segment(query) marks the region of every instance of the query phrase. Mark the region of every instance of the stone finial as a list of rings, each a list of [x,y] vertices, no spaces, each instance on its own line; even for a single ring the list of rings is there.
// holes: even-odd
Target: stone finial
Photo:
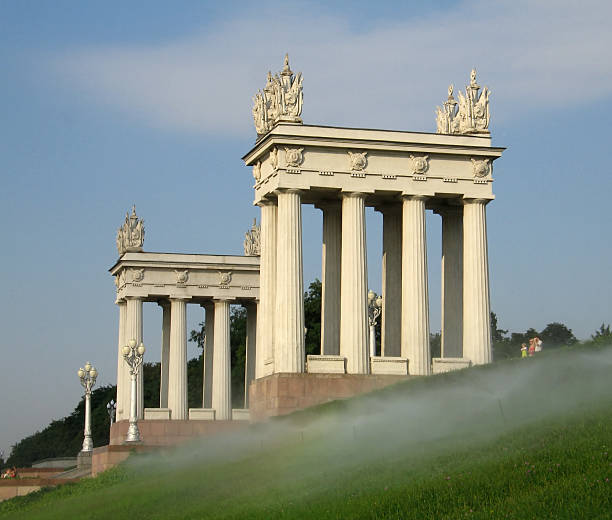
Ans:
[[[251,229],[245,233],[244,246],[244,256],[260,256],[260,226],[257,225],[257,221],[255,217]]]
[[[124,224],[118,229],[117,234],[116,243],[119,255],[120,256],[127,252],[142,252],[142,248],[144,241],[144,236],[145,232],[144,227],[144,220],[140,219],[135,213],[135,204],[132,208],[132,213],[127,212]]]
[[[476,69],[472,69],[470,76],[470,83],[466,88],[466,94],[458,93],[459,102],[455,101],[453,94],[453,85],[449,85],[447,101],[443,104],[443,108],[436,107],[436,114],[437,132],[445,134],[490,134],[488,129],[490,120],[489,103],[490,90],[485,86],[480,94],[480,88],[476,79]]]
[[[252,111],[255,127],[258,135],[263,135],[273,128],[276,123],[281,122],[302,123],[301,115],[303,102],[302,73],[294,74],[290,67],[288,54],[286,54],[282,71],[274,76],[268,71],[267,82],[263,90],[259,90],[253,98],[253,107]]]

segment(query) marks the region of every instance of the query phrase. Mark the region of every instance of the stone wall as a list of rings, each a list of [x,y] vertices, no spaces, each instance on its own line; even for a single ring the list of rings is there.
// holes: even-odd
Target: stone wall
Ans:
[[[250,399],[251,421],[262,421],[269,417],[283,415],[319,404],[339,399],[343,399],[382,388],[400,381],[406,380],[411,376],[348,374],[315,374],[309,373],[287,374],[275,374],[253,381],[249,387]]]
[[[79,479],[63,479],[41,478],[18,478],[14,479],[0,479],[0,501],[6,500],[18,496],[22,496],[38,490],[44,487],[52,487],[70,482],[74,482]]]
[[[239,430],[249,425],[247,421],[226,421],[170,420],[146,420],[138,422],[138,426],[144,446],[169,446],[179,444],[195,437],[212,435],[219,433]],[[129,421],[123,420],[112,424],[110,435],[110,445],[123,445],[129,425]]]

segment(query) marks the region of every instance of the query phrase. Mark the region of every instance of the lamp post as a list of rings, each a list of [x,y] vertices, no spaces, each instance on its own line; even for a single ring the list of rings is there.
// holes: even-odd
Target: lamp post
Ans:
[[[109,416],[110,421],[110,425],[112,428],[112,425],[115,421],[116,408],[116,404],[112,398],[111,400],[107,405],[107,412]]]
[[[374,291],[370,290],[368,293],[368,317],[370,337],[370,356],[372,357],[376,356],[376,340],[375,329],[377,320],[382,311],[382,306],[383,302],[382,297],[377,295]]]
[[[84,367],[79,369],[77,373],[79,377],[81,385],[85,388],[85,418],[84,439],[81,452],[92,452],[93,448],[93,443],[91,433],[91,390],[95,384],[98,373],[96,369],[88,362],[87,362]]]
[[[137,346],[136,340],[132,339],[122,349],[123,357],[130,370],[131,382],[130,413],[129,422],[129,426],[126,438],[125,443],[137,443],[141,442],[140,434],[137,423],[137,377],[141,366],[143,362],[143,357],[146,349],[142,342]]]

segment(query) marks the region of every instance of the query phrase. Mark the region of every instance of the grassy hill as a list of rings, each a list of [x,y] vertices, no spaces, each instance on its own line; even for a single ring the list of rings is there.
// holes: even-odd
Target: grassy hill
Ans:
[[[530,518],[612,518],[612,379],[612,347],[576,348],[544,353],[537,358],[514,360],[429,378],[411,380],[364,397],[328,404],[262,425],[253,426],[248,432],[219,438],[200,440],[164,454],[134,456],[125,464],[94,479],[0,503],[0,518],[46,519],[75,517],[124,519],[221,518],[383,518],[387,519]]]

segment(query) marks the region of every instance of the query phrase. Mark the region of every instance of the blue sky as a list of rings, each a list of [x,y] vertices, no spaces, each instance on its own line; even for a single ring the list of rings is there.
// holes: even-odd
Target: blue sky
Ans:
[[[509,148],[495,166],[495,200],[488,208],[492,306],[504,328],[522,330],[560,320],[585,339],[603,322],[612,323],[610,214],[611,168],[608,156],[612,118],[611,4],[604,2],[296,2],[146,2],[8,1],[0,3],[0,47],[2,118],[0,129],[0,225],[2,230],[0,336],[0,450],[71,411],[82,392],[75,371],[88,359],[100,369],[100,385],[114,382],[116,366],[117,310],[114,304],[114,283],[106,270],[116,261],[115,232],[133,202],[146,222],[145,250],[241,254],[243,234],[258,213],[252,202],[252,175],[239,159],[254,142],[250,96],[265,83],[266,72],[280,70],[284,53],[289,51],[293,70],[304,72],[304,121],[311,124],[435,131],[434,107],[445,99],[449,82],[462,89],[475,65],[480,84],[490,86],[493,144]],[[439,294],[440,220],[432,215],[428,217],[431,316],[432,330],[439,329]],[[320,276],[320,213],[304,206],[305,280]],[[370,287],[380,290],[381,217],[369,210],[367,223]],[[158,360],[161,319],[159,309],[145,305],[145,337],[151,360]],[[200,307],[187,311],[191,327],[201,319]]]

